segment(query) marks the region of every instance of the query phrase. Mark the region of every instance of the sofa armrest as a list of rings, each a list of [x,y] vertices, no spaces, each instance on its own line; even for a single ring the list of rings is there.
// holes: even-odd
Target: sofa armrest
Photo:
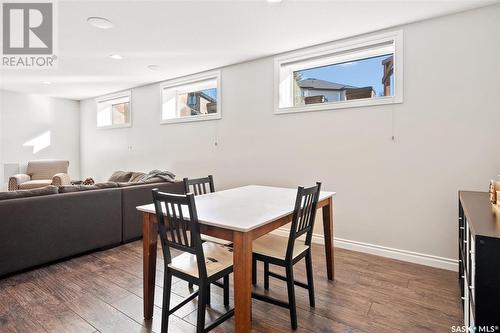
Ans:
[[[56,173],[52,178],[52,185],[58,186],[65,185],[70,185],[71,183],[71,181],[69,175],[65,173]]]
[[[8,189],[10,191],[15,191],[19,189],[19,186],[20,184],[31,180],[31,178],[29,175],[25,174],[17,174],[15,175],[14,175],[9,178]]]

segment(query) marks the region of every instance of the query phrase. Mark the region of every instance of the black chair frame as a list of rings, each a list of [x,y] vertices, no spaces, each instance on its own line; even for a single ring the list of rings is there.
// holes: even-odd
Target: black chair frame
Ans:
[[[211,276],[207,276],[207,272],[198,221],[197,213],[193,194],[181,195],[162,193],[157,189],[153,189],[153,196],[162,248],[165,263],[162,316],[161,332],[165,333],[168,329],[168,317],[196,297],[198,298],[197,333],[208,332],[234,315],[234,308],[229,310],[221,316],[205,327],[205,311],[210,302],[210,294],[209,285],[214,284],[222,288],[224,293],[224,306],[229,306],[229,275],[233,270],[232,266],[225,269]],[[196,255],[198,271],[198,277],[170,268],[169,265],[172,261],[170,250],[171,248]],[[172,281],[172,275],[198,286],[198,290],[193,292],[184,300],[170,310],[170,297]],[[183,217],[182,206],[188,206],[189,217]],[[161,205],[164,204],[166,216]],[[222,284],[217,281],[222,278]]]
[[[315,308],[315,303],[312,262],[311,245],[312,235],[319,197],[321,187],[321,183],[317,182],[315,186],[309,188],[299,187],[297,193],[296,201],[295,205],[285,259],[281,259],[256,253],[253,253],[252,281],[253,285],[257,285],[257,262],[261,260],[264,264],[264,289],[269,290],[269,277],[273,277],[281,280],[287,282],[288,302],[282,301],[272,297],[254,292],[252,294],[253,298],[275,305],[289,309],[292,329],[297,329],[297,324],[296,303],[294,285],[308,289],[310,306]],[[307,282],[294,281],[293,266],[305,258]],[[293,256],[295,240],[305,234],[305,244],[309,248],[295,257]],[[270,263],[285,268],[285,276],[280,275],[269,270]]]
[[[215,192],[214,180],[212,175],[208,175],[207,177],[197,178],[195,179],[183,178],[184,189],[185,193],[194,193],[195,196]],[[189,282],[188,286],[191,290],[193,288],[193,284]],[[210,295],[209,297],[209,305],[210,303]],[[219,283],[213,283],[217,285]],[[208,288],[210,289],[210,285]]]
[[[214,180],[212,175],[201,178],[193,179],[183,178],[185,193],[194,193],[195,196],[215,192]]]

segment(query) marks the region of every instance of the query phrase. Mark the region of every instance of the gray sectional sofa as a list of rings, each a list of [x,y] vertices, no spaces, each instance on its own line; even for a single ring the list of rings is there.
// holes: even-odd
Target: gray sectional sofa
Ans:
[[[102,188],[82,191],[68,191],[60,194],[58,188],[54,186],[40,190],[42,195],[26,197],[17,197],[11,192],[0,200],[0,277],[17,272],[94,250],[103,249],[141,238],[142,234],[142,218],[140,213],[135,210],[136,206],[152,202],[151,189],[158,188],[169,193],[183,193],[183,182],[163,183],[133,184],[123,184],[109,185]]]

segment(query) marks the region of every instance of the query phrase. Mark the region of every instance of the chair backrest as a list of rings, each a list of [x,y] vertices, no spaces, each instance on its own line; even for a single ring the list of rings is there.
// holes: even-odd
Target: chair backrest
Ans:
[[[294,246],[296,239],[306,233],[305,244],[310,246],[314,224],[317,208],[321,186],[321,182],[317,182],[315,186],[307,188],[299,186],[298,189],[292,221],[286,256],[287,260],[292,259]]]
[[[185,189],[185,193],[193,193],[197,196],[203,194],[211,193],[215,192],[215,188],[212,174],[208,176],[203,178],[192,179],[184,178],[183,180]]]
[[[58,173],[68,173],[69,161],[65,160],[34,160],[28,162],[26,174],[30,175],[32,180],[41,180],[52,179],[53,176]]]
[[[196,255],[197,259],[198,269],[200,278],[206,276],[206,268],[195,202],[192,192],[185,195],[172,194],[161,192],[157,189],[152,189],[153,196],[163,253],[167,264],[171,263],[171,258],[170,247],[178,250]]]

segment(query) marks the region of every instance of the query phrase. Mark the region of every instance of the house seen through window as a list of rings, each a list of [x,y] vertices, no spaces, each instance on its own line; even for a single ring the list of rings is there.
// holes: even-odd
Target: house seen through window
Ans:
[[[167,123],[197,120],[220,119],[219,73],[207,73],[209,74],[198,75],[166,82],[162,86],[162,122]]]
[[[217,88],[211,88],[202,90],[179,94],[178,96],[177,111],[180,117],[192,116],[215,113],[217,112]]]
[[[294,100],[294,106],[299,106],[311,104],[345,101],[349,100],[373,98],[394,95],[393,54],[387,54],[379,56],[312,68],[293,71]]]
[[[105,97],[97,100],[97,127],[100,128],[125,127],[130,125],[131,116],[130,103],[130,92],[123,93]]]
[[[354,107],[402,103],[403,99],[403,36],[401,30],[314,47],[288,53],[275,58],[275,113],[282,113],[325,110]]]

